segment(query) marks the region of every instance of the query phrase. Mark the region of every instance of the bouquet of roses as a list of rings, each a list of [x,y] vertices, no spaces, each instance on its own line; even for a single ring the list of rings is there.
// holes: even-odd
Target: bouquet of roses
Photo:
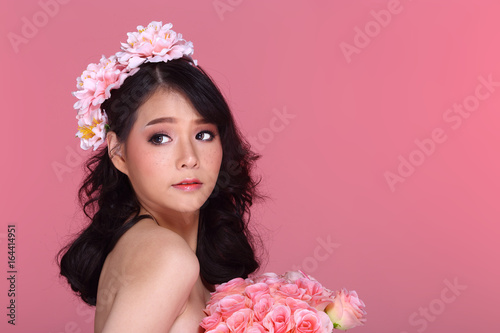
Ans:
[[[217,286],[204,310],[207,316],[201,321],[201,326],[209,333],[228,333],[232,332],[241,333],[262,333],[266,332],[285,333],[289,332],[306,333],[331,333],[334,328],[344,330],[363,325],[366,320],[365,304],[358,297],[355,291],[348,291],[344,289],[335,292],[325,288],[313,278],[300,272],[288,272],[280,276],[273,273],[267,273],[258,277],[245,279],[237,278]]]

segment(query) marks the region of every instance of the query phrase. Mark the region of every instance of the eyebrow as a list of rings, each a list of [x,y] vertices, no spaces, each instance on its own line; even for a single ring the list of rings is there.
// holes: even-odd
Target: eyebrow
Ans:
[[[145,127],[160,123],[177,123],[177,119],[173,117],[162,117],[154,119],[147,123]],[[206,124],[210,123],[210,122],[203,118],[198,118],[194,120],[195,125],[196,124]]]

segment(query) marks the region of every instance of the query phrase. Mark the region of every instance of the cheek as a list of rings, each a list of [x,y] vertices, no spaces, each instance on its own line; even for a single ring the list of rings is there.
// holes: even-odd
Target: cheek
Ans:
[[[218,173],[220,169],[223,155],[222,148],[222,147],[218,146],[220,147],[215,147],[206,153],[205,158],[205,162],[211,171],[218,175]]]
[[[129,177],[133,183],[139,183],[148,184],[148,186],[154,185],[156,181],[161,180],[157,177],[163,177],[166,175],[165,171],[165,167],[169,162],[167,156],[159,154],[155,154],[154,150],[150,150],[148,146],[137,146],[131,145],[129,150],[127,151],[128,155],[127,163],[128,163],[130,172]]]
[[[204,170],[203,173],[208,186],[209,183],[211,187],[215,185],[219,176],[219,172],[221,167],[222,157],[222,147],[210,147],[210,149],[204,150],[202,155],[199,156],[201,164]]]

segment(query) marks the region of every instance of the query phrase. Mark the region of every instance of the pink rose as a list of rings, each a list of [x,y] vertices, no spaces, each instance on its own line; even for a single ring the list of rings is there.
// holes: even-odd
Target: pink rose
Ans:
[[[323,328],[323,331],[329,333],[333,331],[334,327],[334,326],[328,315],[325,312],[321,311],[316,311],[317,315],[319,316],[321,320],[321,324]]]
[[[245,288],[244,292],[255,304],[255,299],[265,294],[269,294],[270,292],[269,286],[265,283],[256,283],[251,285],[250,285]]]
[[[205,309],[203,310],[206,315],[209,316],[219,312],[220,315],[220,310],[218,304],[218,302],[214,302],[210,301],[211,302],[208,302]]]
[[[208,333],[222,332],[241,333],[331,333],[334,328],[345,330],[364,324],[366,313],[364,309],[365,305],[358,297],[355,291],[349,292],[345,289],[335,292],[323,287],[317,280],[300,272],[289,272],[281,276],[270,273],[252,279],[248,278],[244,280],[240,278],[234,279],[217,287],[204,311],[207,315],[200,325]]]
[[[252,326],[247,329],[246,333],[267,333],[266,329],[259,323],[254,322]]]
[[[276,290],[280,285],[288,283],[288,280],[274,273],[265,273],[260,276],[255,278],[255,283],[265,283],[269,286],[270,292],[270,293],[274,293]]]
[[[322,290],[322,294],[319,296],[314,296],[309,303],[319,311],[324,311],[327,305],[331,303],[331,301],[334,297],[335,293],[327,288],[323,287]]]
[[[247,328],[252,324],[253,320],[253,310],[246,308],[234,312],[226,321],[227,326],[232,333],[242,333],[246,332]]]
[[[308,309],[299,309],[294,313],[293,317],[296,327],[296,333],[316,333],[323,332],[322,327],[322,323],[321,319],[318,314]]]
[[[209,331],[206,331],[206,333],[228,333],[230,332],[229,329],[225,323],[220,323],[216,328]]]
[[[235,278],[231,280],[216,287],[216,293],[229,293],[229,292],[233,293],[238,292],[239,294],[240,290],[242,293],[248,285],[247,283],[244,279],[240,278]]]
[[[236,278],[231,280],[216,287],[216,291],[211,294],[211,298],[207,305],[207,308],[212,308],[212,305],[216,305],[220,300],[227,296],[232,295],[239,294],[243,294],[244,291],[247,285],[247,283],[244,279],[240,278]]]
[[[253,307],[255,317],[258,321],[262,321],[265,317],[273,305],[274,304],[274,300],[271,295],[267,294],[265,294],[256,298]]]
[[[292,297],[288,297],[285,299],[281,299],[277,302],[280,304],[285,304],[290,308],[292,313],[293,313],[299,309],[307,309],[310,307],[308,303],[302,300],[293,298]]]
[[[323,287],[322,286],[319,282],[305,278],[300,278],[295,281],[295,283],[299,288],[304,289],[307,295],[313,296],[317,296],[322,295],[323,291]]]
[[[263,326],[271,333],[285,333],[290,331],[292,327],[291,312],[290,308],[287,305],[279,305],[273,306],[262,322]]]
[[[304,294],[302,297],[303,300],[307,301],[309,305],[315,308],[320,311],[324,311],[325,307],[330,303],[332,298],[333,292],[325,288],[317,281],[313,279],[307,278],[300,278],[295,281],[295,283]]]
[[[239,310],[251,307],[251,300],[242,295],[231,295],[227,296],[220,300],[218,304],[218,310],[221,314],[222,318],[224,320],[230,317],[234,313]]]
[[[200,326],[201,326],[207,331],[215,329],[217,327],[221,320],[221,316],[220,313],[215,313],[211,315],[204,318],[201,323]]]
[[[317,297],[314,297],[310,300],[308,301],[309,305],[319,311],[325,311],[327,305],[332,303],[332,299],[330,297],[326,297],[321,296]]]
[[[335,328],[343,330],[347,330],[358,326],[362,326],[366,320],[366,312],[364,309],[365,305],[358,297],[357,293],[353,291],[348,292],[345,288],[340,291],[337,291],[334,301],[326,307],[325,311],[330,318]]]
[[[298,286],[293,283],[289,283],[291,284],[284,284],[279,286],[276,292],[277,294],[283,298],[290,297],[298,299],[301,299],[304,293],[304,290],[300,290]]]

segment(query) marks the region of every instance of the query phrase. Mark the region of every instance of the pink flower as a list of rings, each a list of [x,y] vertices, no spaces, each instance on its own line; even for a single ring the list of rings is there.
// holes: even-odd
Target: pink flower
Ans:
[[[301,299],[304,294],[304,290],[301,290],[296,284],[292,283],[287,283],[289,284],[284,284],[279,286],[276,292],[279,295],[284,298],[289,297]]]
[[[238,278],[217,286],[216,290],[212,295],[205,312],[208,316],[202,321],[201,325],[209,333],[221,326],[221,331],[226,329],[232,333],[331,333],[334,328],[347,329],[364,324],[365,318],[364,303],[359,299],[354,291],[348,293],[345,289],[335,293],[324,287],[313,278],[301,272],[289,272],[281,276],[271,273],[245,280]]]
[[[235,295],[229,295],[220,300],[218,304],[218,311],[220,311],[222,318],[225,319],[229,318],[232,314],[239,310],[250,307],[251,305],[251,300],[242,295],[237,294]]]
[[[318,281],[307,278],[300,278],[295,281],[295,283],[304,294],[302,297],[302,299],[307,301],[310,305],[317,309],[317,310],[324,311],[325,307],[330,303],[333,292],[323,287]]]
[[[84,118],[83,122],[84,121],[87,125],[88,124],[92,123],[93,119],[98,117],[101,112],[102,114],[100,107],[95,106],[91,104],[89,106],[84,109],[80,110],[77,114],[76,119],[80,120],[80,119]]]
[[[328,315],[323,311],[317,311],[317,315],[319,316],[321,320],[321,324],[323,328],[323,331],[329,333],[333,331],[334,327],[334,326]]]
[[[248,298],[249,297],[254,303],[256,298],[261,296],[265,294],[269,294],[270,292],[269,286],[265,283],[256,283],[247,286],[244,291]]]
[[[110,97],[110,90],[112,89],[119,88],[125,79],[129,76],[135,74],[136,70],[131,71],[127,70],[124,70],[126,66],[118,63],[115,54],[109,58],[103,56],[100,60],[99,64],[89,64],[87,68],[77,80],[77,91],[72,94],[79,99],[74,105],[74,109],[81,110],[87,108],[90,104],[95,105],[99,105],[106,99]]]
[[[145,62],[166,62],[170,60],[181,58],[185,56],[192,60],[193,44],[184,40],[181,35],[171,30],[173,24],[166,24],[162,26],[162,22],[153,21],[145,28],[138,25],[138,32],[128,33],[127,43],[122,43],[122,51],[108,58],[102,56],[98,64],[90,63],[77,80],[77,91],[72,93],[78,100],[73,106],[78,111],[77,118],[79,122],[79,132],[84,133],[76,136],[81,137],[81,148],[87,149],[93,146],[94,150],[103,143],[106,134],[105,127],[107,120],[104,112],[101,108],[101,104],[111,96],[111,90],[117,89],[122,85],[126,78],[133,75],[139,70],[138,66]],[[193,60],[195,67],[197,62]]]
[[[247,329],[246,333],[264,333],[269,332],[259,323],[254,322],[252,326]]]
[[[206,333],[228,333],[230,332],[229,329],[225,323],[220,323],[216,328],[209,331],[206,331]]]
[[[234,312],[226,321],[227,326],[232,333],[242,333],[246,332],[247,328],[252,325],[253,319],[253,310],[246,308]]]
[[[274,304],[274,300],[272,296],[268,294],[263,294],[255,299],[253,307],[255,317],[258,321],[262,321],[265,317],[273,305]]]
[[[318,314],[308,309],[300,309],[295,312],[293,316],[296,327],[296,333],[316,333],[323,332],[321,319]],[[333,324],[332,327],[333,329]]]
[[[218,326],[221,321],[221,317],[220,313],[216,313],[218,312],[214,313],[209,316],[205,317],[202,321],[200,325],[201,326],[207,331],[214,329]]]
[[[295,281],[296,285],[300,288],[304,290],[307,295],[314,296],[318,296],[322,295],[323,289],[322,285],[319,282],[305,278],[300,278]]]
[[[330,318],[335,328],[343,330],[347,330],[351,328],[363,325],[366,320],[366,312],[364,309],[365,305],[358,297],[357,293],[353,291],[348,292],[345,288],[340,291],[337,291],[334,302],[329,304],[326,308],[325,311]]]
[[[80,145],[82,149],[86,150],[93,146],[95,151],[102,143],[104,143],[106,131],[107,116],[103,111],[102,113],[99,111],[94,114],[92,118],[87,118],[83,117],[79,119],[78,123],[79,129],[75,135],[81,139]]]
[[[240,294],[242,295],[248,283],[247,281],[241,278],[236,278],[217,286],[215,292],[212,293],[210,301],[207,304],[206,311],[210,314],[214,312],[218,302],[225,297],[231,295]]]
[[[289,280],[292,283],[296,281],[296,280],[300,278],[304,278],[305,276],[304,274],[298,271],[287,271],[283,276],[284,278]]]
[[[306,302],[300,299],[296,299],[291,297],[287,297],[286,299],[281,299],[277,302],[280,304],[285,304],[291,309],[292,313],[293,313],[299,309],[306,309],[310,308],[310,305]]]
[[[271,333],[283,333],[290,332],[292,326],[291,315],[291,311],[288,306],[279,304],[273,307],[265,318],[262,322],[263,326]]]
[[[137,32],[128,33],[127,43],[122,43],[122,48],[123,52],[116,53],[120,63],[127,64],[129,69],[137,67],[146,61],[155,62],[167,61],[180,58],[185,55],[190,57],[193,52],[193,44],[182,39],[182,35],[170,30],[174,26],[170,23],[162,26],[162,22],[153,21],[147,27],[137,26]]]
[[[221,314],[220,313],[218,304],[218,300],[217,302],[213,302],[211,299],[207,304],[204,310],[203,310],[206,315],[209,316],[210,316],[217,313]]]
[[[77,135],[81,140],[81,148],[86,150],[93,146],[95,151],[104,141],[106,133],[107,116],[103,110],[101,110],[100,105],[104,100],[110,97],[110,90],[120,87],[125,78],[135,73],[136,69],[131,72],[123,72],[124,65],[117,64],[115,55],[107,59],[103,56],[98,64],[90,64],[87,68],[77,80],[77,86],[78,90],[72,94],[80,100],[74,104],[74,108],[78,110],[77,116],[79,129]]]
[[[247,284],[246,280],[245,280],[241,278],[235,278],[231,280],[216,287],[216,293],[240,292],[244,291],[248,284]]]
[[[96,74],[96,81],[93,105],[99,105],[111,96],[110,90],[119,88],[123,83],[126,78],[136,73],[140,69],[136,68],[128,71],[123,64],[118,63],[116,55],[114,55],[109,58],[102,57],[101,60],[100,67]]]
[[[264,273],[258,277],[254,278],[255,283],[259,283],[261,282],[270,285],[278,283],[284,283],[287,281],[282,277],[281,277],[274,273]]]

